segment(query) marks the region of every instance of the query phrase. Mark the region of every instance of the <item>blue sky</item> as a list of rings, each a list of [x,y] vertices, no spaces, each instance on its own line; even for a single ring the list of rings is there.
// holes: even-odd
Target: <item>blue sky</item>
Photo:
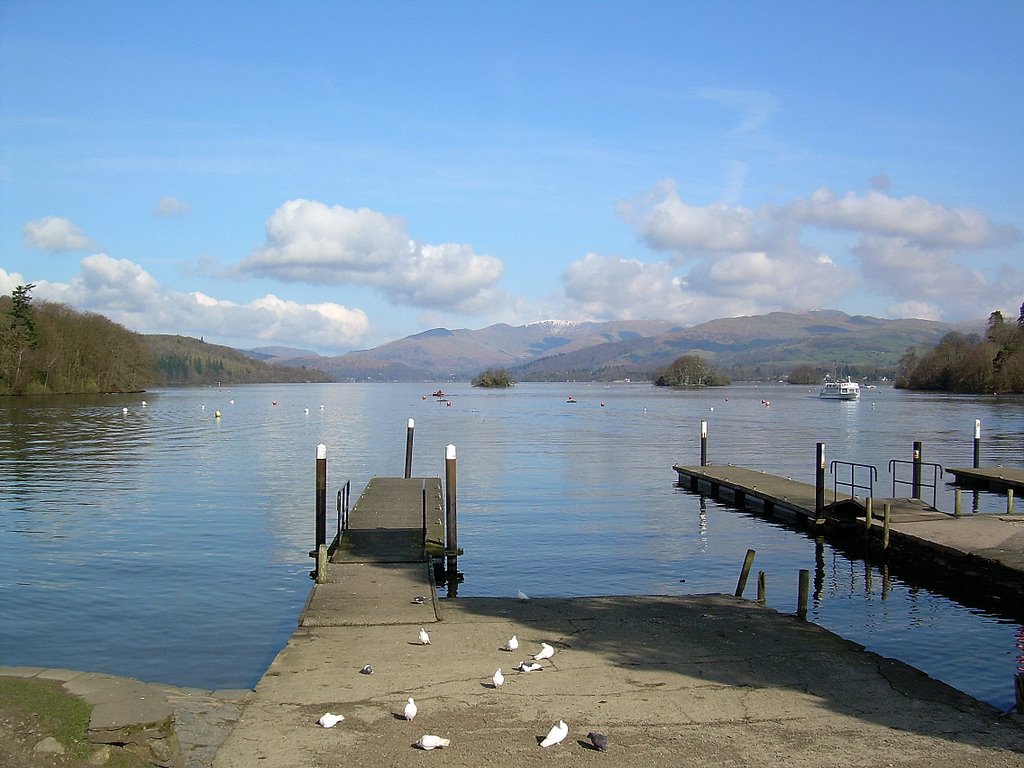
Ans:
[[[369,347],[433,327],[478,328],[494,323],[655,318],[690,326],[719,317],[826,308],[884,317],[984,319],[996,308],[1015,319],[1024,296],[1024,45],[1024,2],[646,2],[386,3],[0,2],[0,294],[31,281],[35,297],[101,313],[139,332],[185,334],[240,347],[291,345],[330,354]]]

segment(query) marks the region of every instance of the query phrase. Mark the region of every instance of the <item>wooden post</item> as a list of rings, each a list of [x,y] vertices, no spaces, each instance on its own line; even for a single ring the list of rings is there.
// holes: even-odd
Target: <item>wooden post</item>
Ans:
[[[797,614],[798,618],[806,619],[808,608],[809,582],[810,576],[809,570],[805,569],[800,569],[799,574],[798,603]]]
[[[962,512],[962,489],[956,486],[954,496],[954,517],[960,517]]]
[[[766,575],[763,570],[758,572],[757,591],[757,602],[762,605],[765,605],[766,601]]]
[[[735,592],[735,597],[742,597],[746,584],[756,553],[754,549],[748,549],[745,556],[740,575]]]
[[[980,468],[980,454],[981,432],[981,420],[976,418],[975,423],[973,449],[973,468]]]
[[[701,441],[700,446],[700,466],[707,466],[707,449],[708,427],[708,423],[706,420],[702,420],[700,424],[701,429],[700,434]]]
[[[1011,488],[1007,488],[1007,515],[1014,515],[1014,490]]]
[[[454,584],[457,576],[458,539],[457,534],[457,495],[456,446],[450,443],[446,448],[445,474],[446,484],[446,547],[447,569],[449,577],[449,585]]]
[[[327,468],[326,445],[321,443],[316,446],[316,472],[315,533],[315,550],[326,543],[326,508]]]
[[[912,488],[912,499],[921,499],[922,445],[921,441],[914,441],[913,446]]]
[[[404,479],[411,479],[414,431],[414,418],[408,418],[405,463],[405,470]]]
[[[825,471],[825,444],[819,441],[816,445],[816,470],[815,493],[815,505],[816,523],[820,525],[824,522]]]
[[[891,507],[890,503],[885,503],[883,509],[883,549],[887,551],[889,549],[890,527],[890,519]]]
[[[1017,672],[1014,679],[1015,689],[1016,711],[1018,715],[1024,713],[1024,672]]]
[[[873,522],[873,498],[869,496],[865,499],[865,534],[870,536],[870,532]]]

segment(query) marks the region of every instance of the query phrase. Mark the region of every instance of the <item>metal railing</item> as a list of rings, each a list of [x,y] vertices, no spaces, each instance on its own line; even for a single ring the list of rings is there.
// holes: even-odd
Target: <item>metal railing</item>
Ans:
[[[834,479],[833,486],[833,501],[838,501],[838,487],[849,488],[851,498],[855,496],[855,490],[866,491],[866,497],[874,497],[873,484],[877,477],[877,469],[872,465],[841,461],[831,461],[829,470]],[[837,470],[840,466],[849,468],[849,482],[839,480]],[[858,476],[857,469],[867,471],[867,484],[857,482]]]
[[[349,479],[338,492],[337,497],[337,536],[340,537],[341,533],[348,528],[349,505],[351,488],[351,482]]]
[[[932,508],[936,506],[938,479],[943,476],[943,469],[941,465],[927,462],[892,459],[889,463],[889,472],[892,477],[892,496],[896,497],[896,484],[912,485],[912,498],[921,500],[921,488],[931,488],[933,492]],[[910,465],[912,469],[912,480],[897,479],[895,472],[897,465]],[[932,467],[932,483],[926,483],[921,478],[921,470],[925,467]]]

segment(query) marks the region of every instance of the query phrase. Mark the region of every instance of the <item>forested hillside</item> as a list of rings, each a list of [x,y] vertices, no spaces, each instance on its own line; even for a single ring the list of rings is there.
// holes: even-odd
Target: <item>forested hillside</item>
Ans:
[[[140,391],[147,387],[175,384],[189,385],[311,381],[331,381],[330,377],[321,372],[266,364],[233,349],[179,336],[142,336],[97,314],[79,312],[59,303],[33,301],[31,294],[33,284],[16,287],[10,296],[0,296],[0,395],[27,395]]]
[[[1024,394],[1024,304],[1021,304],[1020,314],[1015,323],[1007,322],[1000,311],[991,312],[985,337],[974,334],[949,333],[935,346],[921,353],[915,348],[909,349],[901,361],[899,374],[895,384],[898,388],[968,393]]]

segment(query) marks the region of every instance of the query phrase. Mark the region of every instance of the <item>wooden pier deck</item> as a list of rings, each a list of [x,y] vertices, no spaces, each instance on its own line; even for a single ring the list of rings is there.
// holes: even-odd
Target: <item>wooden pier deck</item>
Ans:
[[[956,588],[959,593],[970,591],[974,599],[988,607],[1020,614],[1020,605],[1024,604],[1024,515],[977,514],[959,517],[936,509],[917,499],[873,499],[872,526],[867,529],[864,499],[840,495],[837,500],[829,488],[825,493],[824,524],[817,526],[815,486],[751,469],[734,466],[676,466],[680,484],[693,491],[730,499],[737,507],[758,509],[768,516],[779,517],[848,541],[854,541],[876,551],[882,549],[883,526],[881,518],[885,504],[890,505],[889,548],[883,551],[891,563],[922,575],[928,574]]]
[[[439,619],[431,556],[443,553],[444,539],[441,482],[439,478],[405,478],[373,477],[349,513],[347,529],[331,544],[326,580],[314,585],[298,623],[305,627],[394,624],[435,622]],[[424,604],[410,602],[416,597],[426,598]]]
[[[1024,492],[1024,468],[1004,467],[974,468],[946,468],[946,472],[954,474],[957,484],[966,487],[1005,493],[1007,489],[1012,489],[1015,495]]]

